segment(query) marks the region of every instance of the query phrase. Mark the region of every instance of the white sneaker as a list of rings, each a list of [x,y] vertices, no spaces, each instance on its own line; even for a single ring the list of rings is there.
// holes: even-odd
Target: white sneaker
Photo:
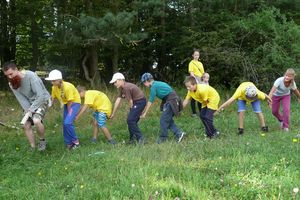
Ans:
[[[289,128],[283,128],[283,131],[288,132],[289,130]]]

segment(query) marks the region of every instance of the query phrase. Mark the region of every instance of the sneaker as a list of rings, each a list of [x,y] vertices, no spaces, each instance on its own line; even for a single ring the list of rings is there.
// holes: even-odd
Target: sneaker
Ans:
[[[38,151],[44,151],[46,148],[46,141],[44,140],[40,140],[38,148]]]
[[[144,145],[145,143],[145,139],[146,138],[142,137],[138,140],[138,144],[140,145]]]
[[[268,126],[265,126],[260,129],[264,132],[268,132]]]
[[[74,150],[79,148],[81,146],[78,144],[73,144],[70,149],[70,150]]]
[[[242,128],[238,128],[238,134],[241,135],[244,133],[244,129]]]
[[[185,132],[181,132],[180,136],[177,138],[177,143],[180,143],[186,133]]]
[[[289,128],[283,128],[282,130],[286,132],[289,132]]]
[[[96,143],[97,141],[97,139],[96,138],[92,138],[89,140],[93,143]]]
[[[216,131],[213,136],[213,138],[218,138],[220,136],[220,132],[218,131]]]
[[[191,114],[191,117],[196,118],[198,117],[197,114]]]
[[[281,121],[279,121],[280,125],[280,128],[283,128],[283,122]]]
[[[108,143],[114,145],[116,144],[116,141],[113,139],[109,140],[108,139]]]

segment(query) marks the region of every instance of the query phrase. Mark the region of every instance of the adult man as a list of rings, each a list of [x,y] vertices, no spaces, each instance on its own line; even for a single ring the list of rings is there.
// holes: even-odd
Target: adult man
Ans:
[[[8,79],[10,87],[14,94],[24,111],[24,115],[29,116],[27,120],[25,119],[23,127],[27,138],[29,142],[32,149],[35,149],[35,140],[33,132],[32,125],[36,126],[39,137],[39,145],[38,150],[43,151],[46,149],[45,130],[43,123],[43,119],[45,115],[49,101],[50,95],[46,89],[42,81],[34,72],[27,70],[19,70],[14,62],[6,62],[3,66],[3,71]]]

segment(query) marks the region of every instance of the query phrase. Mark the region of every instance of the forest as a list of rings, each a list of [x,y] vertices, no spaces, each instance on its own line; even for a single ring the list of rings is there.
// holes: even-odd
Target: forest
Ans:
[[[271,83],[288,68],[298,68],[300,57],[300,4],[298,0],[116,0],[112,1],[108,0],[0,0],[0,64],[13,59],[19,67],[36,71],[49,71],[53,69],[60,69],[68,80],[74,78],[87,82],[91,88],[98,88],[108,83],[113,73],[118,71],[123,72],[130,81],[138,82],[141,74],[147,71],[153,73],[155,77],[173,84],[181,84],[188,72],[188,65],[194,48],[200,49],[200,59],[206,71],[211,74],[211,83],[227,89],[235,87],[243,80],[249,80],[263,88],[269,88]],[[1,72],[1,88],[6,80]]]

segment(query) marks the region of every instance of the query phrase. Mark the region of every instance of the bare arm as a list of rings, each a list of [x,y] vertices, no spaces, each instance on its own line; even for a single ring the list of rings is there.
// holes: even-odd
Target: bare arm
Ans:
[[[269,97],[272,98],[273,95],[276,89],[276,88],[277,87],[273,86],[270,91],[269,93]]]
[[[81,108],[75,119],[75,121],[77,121],[83,113],[87,110],[88,106],[87,104],[84,104]]]
[[[129,103],[129,107],[132,108],[133,106],[133,100],[131,99],[127,102]]]
[[[273,104],[272,103],[272,100],[266,93],[265,96],[267,100],[269,105]]]
[[[113,111],[110,117],[111,118],[113,118],[120,104],[121,100],[121,99],[122,98],[118,97],[115,102],[114,105]]]
[[[150,107],[151,107],[152,103],[148,101],[148,102],[145,109],[144,110],[141,116],[139,117],[144,118],[145,118],[146,115]]]
[[[296,90],[293,90],[293,93],[298,97],[298,101],[300,104],[300,93],[298,89],[294,89]]]
[[[218,112],[223,111],[221,110],[225,110],[223,109],[225,108],[231,104],[235,101],[235,98],[231,97],[231,98],[226,101],[226,102],[221,105],[217,111]]]
[[[190,101],[189,99],[185,99],[182,104],[183,106],[184,109],[186,106]]]

